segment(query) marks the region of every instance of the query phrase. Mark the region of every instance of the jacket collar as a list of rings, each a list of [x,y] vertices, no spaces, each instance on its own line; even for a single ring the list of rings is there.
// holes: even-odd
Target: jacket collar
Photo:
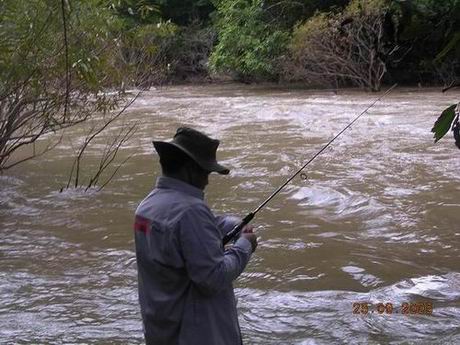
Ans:
[[[172,189],[189,195],[198,198],[202,200],[204,199],[204,192],[198,188],[180,180],[174,178],[163,176],[159,176],[156,183],[156,188],[165,189]]]

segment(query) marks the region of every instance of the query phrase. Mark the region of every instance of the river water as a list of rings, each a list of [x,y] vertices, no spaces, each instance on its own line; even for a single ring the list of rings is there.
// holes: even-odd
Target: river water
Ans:
[[[246,270],[235,284],[242,330],[246,344],[460,344],[460,151],[455,148],[451,136],[434,145],[430,131],[437,114],[460,97],[459,91],[442,94],[439,90],[397,89],[378,103],[306,170],[307,179],[295,178],[253,221],[260,237],[259,246]],[[121,127],[139,121],[138,131],[121,152],[120,158],[134,155],[103,191],[59,190],[65,184],[75,148],[84,137],[85,127],[73,128],[53,153],[8,170],[0,179],[0,344],[141,344],[143,340],[137,294],[137,284],[132,225],[133,212],[141,199],[150,191],[159,172],[159,166],[151,144],[152,138],[169,140],[179,125],[192,126],[220,139],[219,159],[233,171],[227,176],[212,175],[206,193],[208,202],[215,212],[244,215],[254,208],[280,184],[378,96],[351,90],[332,92],[233,85],[209,86],[178,86],[145,92],[126,113],[123,119],[106,133],[107,139]],[[403,303],[419,303],[433,305],[433,315],[402,314]],[[95,167],[103,142],[102,138],[84,162],[85,174]],[[391,303],[395,310],[390,314],[379,314],[375,308],[378,303]],[[368,314],[355,314],[353,304],[369,302]]]

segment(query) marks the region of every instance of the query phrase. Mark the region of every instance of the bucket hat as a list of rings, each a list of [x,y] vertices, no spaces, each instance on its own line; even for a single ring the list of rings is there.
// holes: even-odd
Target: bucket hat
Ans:
[[[229,169],[219,164],[216,159],[216,152],[220,143],[219,140],[210,138],[204,133],[188,127],[181,127],[177,129],[172,141],[167,142],[163,141],[153,141],[153,144],[160,157],[171,153],[171,147],[178,148],[191,158],[203,169],[210,172],[216,172],[220,174],[229,174]]]

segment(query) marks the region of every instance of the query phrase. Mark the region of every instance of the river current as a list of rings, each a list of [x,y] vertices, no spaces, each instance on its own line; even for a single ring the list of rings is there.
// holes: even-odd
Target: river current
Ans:
[[[296,178],[258,214],[253,222],[260,237],[259,246],[245,271],[235,283],[241,328],[246,345],[312,344],[460,344],[460,154],[450,134],[434,145],[430,129],[441,110],[460,99],[460,92],[454,91],[443,94],[437,89],[410,89],[398,88],[375,105],[306,169],[303,178]],[[98,157],[105,141],[121,127],[138,122],[138,131],[120,152],[119,160],[132,156],[103,191],[74,189],[58,192],[66,183],[75,150],[84,138],[85,126],[68,130],[62,143],[51,153],[8,170],[0,178],[0,344],[143,344],[143,339],[137,295],[137,276],[132,229],[133,213],[138,203],[151,189],[160,171],[151,140],[169,140],[181,124],[191,126],[221,140],[218,155],[220,161],[232,170],[229,176],[211,175],[205,198],[216,214],[226,213],[243,216],[256,207],[307,160],[380,95],[350,90],[332,92],[229,84],[200,86],[175,86],[145,92],[89,151],[84,163],[83,178],[98,164]],[[427,306],[432,306],[432,315],[423,313]],[[383,310],[380,303],[394,308]]]

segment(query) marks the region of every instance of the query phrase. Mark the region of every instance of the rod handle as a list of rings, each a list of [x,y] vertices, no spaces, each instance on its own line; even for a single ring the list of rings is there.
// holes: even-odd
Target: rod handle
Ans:
[[[251,212],[243,218],[242,222],[238,224],[230,231],[224,236],[223,240],[223,244],[224,246],[234,238],[239,235],[244,226],[246,225],[254,218],[255,214]]]

